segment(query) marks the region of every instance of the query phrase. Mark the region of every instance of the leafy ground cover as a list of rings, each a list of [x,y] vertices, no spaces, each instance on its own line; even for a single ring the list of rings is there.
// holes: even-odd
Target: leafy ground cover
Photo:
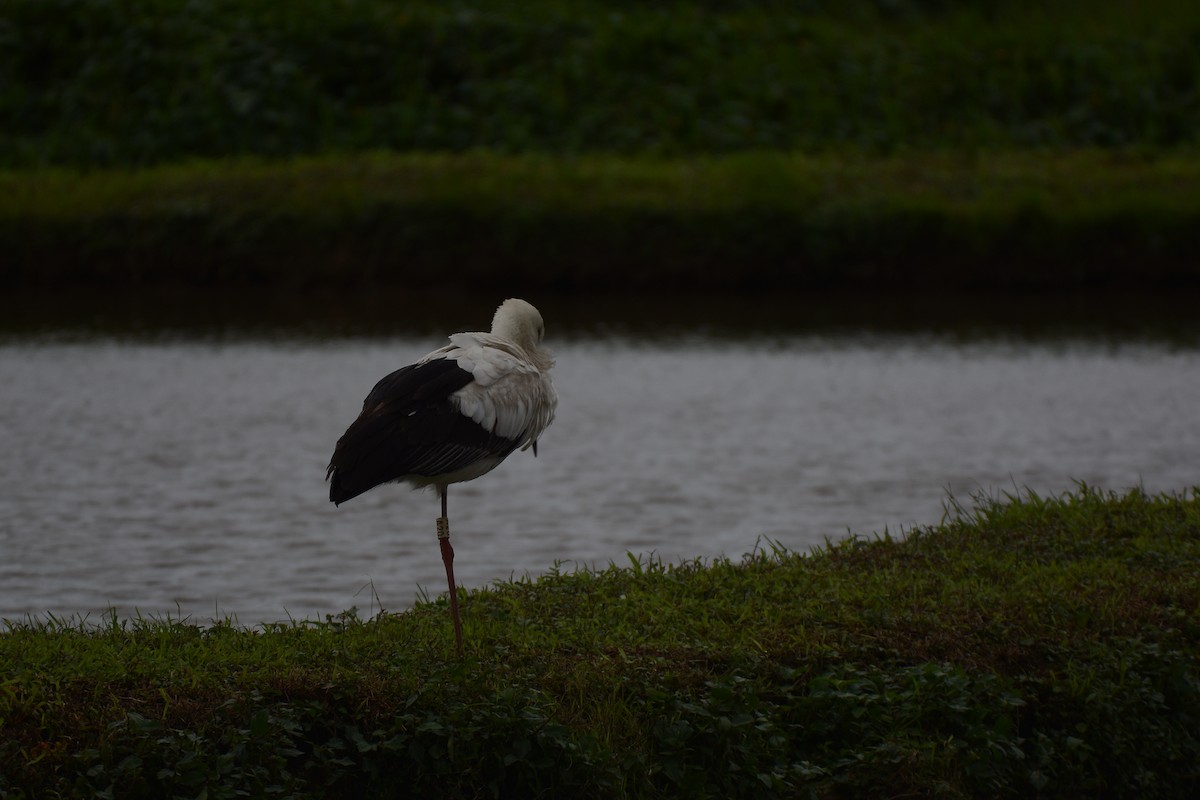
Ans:
[[[317,157],[287,161],[194,162],[132,170],[0,172],[0,283],[13,286],[76,283],[117,286],[202,285],[347,286],[388,283],[415,288],[453,284],[500,290],[845,288],[866,293],[890,289],[986,290],[1196,287],[1200,280],[1200,160],[1183,153],[1143,157],[1091,151],[855,158],[761,153],[665,160],[640,157],[592,156],[564,159],[546,156],[391,154]]]
[[[1030,494],[949,507],[946,521],[903,537],[848,540],[805,555],[762,546],[740,560],[670,565],[640,558],[599,570],[561,571],[462,593],[468,654],[456,660],[444,597],[364,620],[353,610],[321,622],[303,621],[251,630],[226,622],[203,626],[184,620],[107,620],[96,626],[65,620],[10,622],[0,638],[0,796],[538,797],[1189,797],[1200,774],[1200,495],[1109,494],[1083,486],[1055,499]]]
[[[572,154],[597,153],[678,155],[763,150],[849,150],[881,153],[910,150],[1093,147],[1174,148],[1200,145],[1200,21],[1191,0],[1058,0],[803,0],[665,0],[649,3],[624,0],[342,0],[124,0],[0,0],[0,167],[22,168],[52,165],[121,166],[250,155],[275,158],[370,149]]]
[[[319,285],[464,283],[565,291],[620,287],[703,290],[809,288],[956,290],[1141,288],[1171,290],[1197,282],[1200,19],[1191,0],[1067,0],[1050,4],[1028,0],[667,0],[651,3],[622,0],[341,0],[0,0],[0,284],[240,284]]]

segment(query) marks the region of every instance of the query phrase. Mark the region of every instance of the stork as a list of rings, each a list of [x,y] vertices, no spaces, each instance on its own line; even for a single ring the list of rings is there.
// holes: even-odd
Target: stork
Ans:
[[[449,344],[382,378],[365,398],[362,411],[337,442],[327,472],[330,500],[337,506],[383,483],[406,482],[415,487],[435,487],[441,499],[441,515],[437,520],[437,533],[447,576],[457,652],[462,656],[463,640],[453,570],[454,552],[450,542],[447,502],[448,485],[478,478],[495,468],[516,449],[537,451],[538,439],[554,419],[557,396],[549,374],[554,359],[541,345],[545,323],[535,307],[522,299],[506,299],[495,312],[490,333],[466,332],[449,335]]]

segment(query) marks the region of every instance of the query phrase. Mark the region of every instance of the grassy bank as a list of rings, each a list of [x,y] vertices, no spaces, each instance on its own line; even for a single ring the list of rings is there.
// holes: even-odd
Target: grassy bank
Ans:
[[[1200,22],[1192,0],[1034,2],[1030,0],[665,0],[534,0],[522,3],[416,0],[0,0],[0,286],[59,285],[455,286],[504,291],[806,289],[1173,289],[1200,284],[1200,92]]]
[[[672,155],[767,150],[894,152],[898,150],[1111,147],[1177,148],[1200,145],[1200,21],[1193,0],[1057,0],[1054,4],[1029,0],[668,0],[646,4],[621,0],[453,0],[290,0],[0,0],[0,167],[145,165],[186,159],[256,155],[274,158],[374,149],[573,154],[604,153]]]
[[[733,562],[671,566],[641,561],[597,571],[554,574],[463,594],[468,656],[457,662],[444,599],[364,621],[353,615],[252,631],[225,624],[201,628],[184,621],[107,622],[94,629],[61,622],[14,624],[0,638],[0,796],[114,796],[464,797],[1098,797],[1190,797],[1200,772],[1200,498],[1109,494],[1083,488],[1056,500],[1028,496],[961,509],[940,527],[915,531],[904,540],[853,540],[805,556],[767,549]]]
[[[0,286],[88,283],[124,286],[205,284],[471,286],[481,289],[679,288],[696,289],[828,288],[881,289],[1171,288],[1200,285],[1200,160],[1186,155],[1143,157],[1098,151],[861,158],[763,154],[671,160],[598,156],[561,159],[544,156],[376,154],[274,162],[242,161],[197,162],[132,171],[41,170],[0,173]]]

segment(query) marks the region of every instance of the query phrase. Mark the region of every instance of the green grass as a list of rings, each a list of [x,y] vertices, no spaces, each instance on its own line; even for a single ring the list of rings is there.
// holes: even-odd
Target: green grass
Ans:
[[[0,167],[145,165],[191,158],[272,157],[379,149],[462,152],[482,149],[511,153],[679,155],[767,150],[890,152],[939,149],[1122,147],[1174,148],[1200,145],[1200,20],[1191,0],[1059,0],[1051,4],[1032,0],[829,0],[716,2],[712,0],[537,0],[533,2],[402,0],[0,0]]]
[[[1200,284],[1200,160],[1185,154],[1141,156],[1100,151],[1074,151],[858,158],[760,153],[683,159],[377,153],[276,162],[246,161],[193,162],[134,171],[0,171],[0,283],[18,286],[74,282],[117,285],[259,284],[283,286],[393,284],[416,287],[457,283],[483,288],[562,290],[613,288],[761,289],[777,287],[879,289],[1170,288]]]
[[[0,0],[0,286],[84,285],[471,285],[483,290],[697,289],[1003,290],[1176,289],[1199,283],[1200,21],[1192,0],[1059,0],[722,0],[535,0],[517,3],[486,0]]]
[[[326,620],[248,630],[226,623],[203,627],[179,620],[17,622],[0,637],[0,795],[8,797],[108,796],[513,797],[1189,797],[1200,769],[1200,490],[1181,497],[1080,490],[1054,499],[1028,495],[950,507],[947,521],[903,538],[853,539],[804,555],[766,546],[738,561],[668,565],[652,560],[515,581],[461,594],[468,653],[457,661],[444,597],[365,621],[352,611]]]

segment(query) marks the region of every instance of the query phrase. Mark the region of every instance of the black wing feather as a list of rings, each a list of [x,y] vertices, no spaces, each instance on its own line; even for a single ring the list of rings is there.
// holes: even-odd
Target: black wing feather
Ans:
[[[474,377],[451,359],[436,359],[402,368],[381,379],[367,396],[361,413],[337,442],[327,473],[330,484],[330,501],[340,504],[378,485],[410,475],[434,477],[462,469],[487,456],[506,456],[516,448],[518,442],[494,435],[460,413],[449,401],[449,396],[470,383]]]

